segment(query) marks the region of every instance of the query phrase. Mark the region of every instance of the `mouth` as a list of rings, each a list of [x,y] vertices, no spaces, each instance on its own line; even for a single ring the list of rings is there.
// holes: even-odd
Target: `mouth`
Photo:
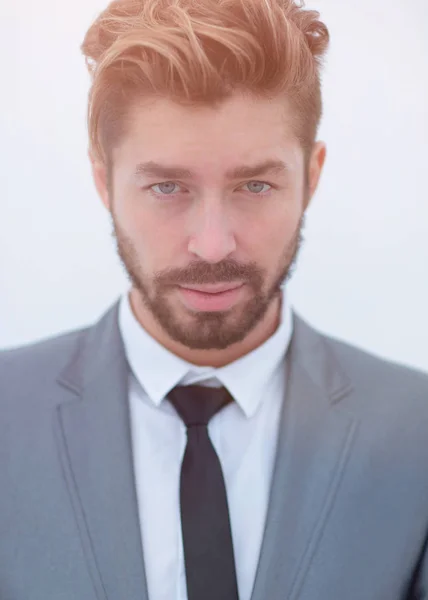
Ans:
[[[232,290],[242,286],[242,282],[234,282],[236,283],[210,284],[197,286],[195,285],[187,285],[179,286],[185,289],[189,289],[193,291],[196,291],[204,293],[220,293]]]
[[[222,311],[230,309],[238,301],[242,294],[245,284],[222,284],[206,286],[192,286],[188,287],[180,286],[179,291],[182,299],[185,305],[192,310],[201,311]]]

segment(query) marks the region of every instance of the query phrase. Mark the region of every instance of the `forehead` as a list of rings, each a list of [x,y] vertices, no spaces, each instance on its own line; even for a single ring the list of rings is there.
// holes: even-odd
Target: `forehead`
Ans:
[[[134,169],[139,164],[151,161],[156,163],[187,166],[192,172],[199,169],[203,171],[229,172],[235,167],[261,163],[267,160],[283,161],[289,166],[289,170],[297,169],[301,153],[299,144],[292,131],[289,109],[285,98],[261,99],[237,94],[216,107],[200,106],[186,107],[167,99],[158,99],[136,104],[130,109],[127,132],[115,152],[115,160]]]

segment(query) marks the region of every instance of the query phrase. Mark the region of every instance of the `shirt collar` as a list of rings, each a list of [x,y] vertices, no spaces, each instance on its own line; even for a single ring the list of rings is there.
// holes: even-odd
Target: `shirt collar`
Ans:
[[[120,300],[119,315],[119,326],[123,341],[128,362],[132,372],[153,403],[158,407],[167,395],[175,386],[196,384],[203,381],[205,385],[225,386],[248,418],[251,417],[256,411],[263,399],[265,387],[285,357],[292,334],[293,325],[292,310],[284,287],[282,291],[281,317],[279,326],[272,336],[252,352],[221,368],[203,367],[191,364],[171,352],[158,342],[143,328],[134,315],[129,298],[129,292],[125,292]]]

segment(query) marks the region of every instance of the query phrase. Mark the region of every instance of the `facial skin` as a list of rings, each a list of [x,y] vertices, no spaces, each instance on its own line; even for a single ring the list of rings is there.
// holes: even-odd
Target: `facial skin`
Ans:
[[[130,299],[135,316],[148,333],[172,352],[195,365],[221,367],[250,352],[269,338],[278,327],[281,307],[281,285],[291,276],[301,243],[305,212],[318,184],[326,154],[326,145],[319,141],[313,148],[306,181],[303,151],[287,123],[287,110],[283,98],[263,100],[237,94],[218,108],[188,108],[162,98],[135,106],[130,113],[132,126],[112,154],[112,171],[91,157],[94,179],[99,195],[111,215],[118,253],[132,283]],[[245,282],[238,302],[228,310],[217,312],[191,310],[183,301],[177,285],[199,285],[229,282]],[[269,160],[286,162],[287,170],[227,177],[228,172],[239,167],[259,165]],[[138,165],[149,161],[168,167],[181,167],[192,172],[191,176],[135,174]]]

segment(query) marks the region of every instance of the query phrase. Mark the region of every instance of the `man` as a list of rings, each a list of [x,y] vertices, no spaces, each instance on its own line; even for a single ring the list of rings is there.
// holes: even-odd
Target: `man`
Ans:
[[[82,46],[93,78],[89,106],[90,157],[97,191],[111,216],[119,254],[133,287],[95,325],[0,354],[0,599],[6,600],[409,600],[428,598],[428,377],[317,332],[290,307],[285,288],[300,249],[305,212],[317,188],[326,155],[326,144],[315,140],[321,115],[320,66],[330,37],[317,12],[304,10],[289,0],[117,0],[93,23]]]

